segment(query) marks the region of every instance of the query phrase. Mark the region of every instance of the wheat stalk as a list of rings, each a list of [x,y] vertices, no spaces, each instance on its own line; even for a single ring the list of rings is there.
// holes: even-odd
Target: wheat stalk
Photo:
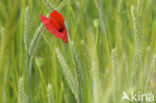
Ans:
[[[1,46],[0,50],[2,51],[2,44],[4,41],[4,28],[2,27],[0,28],[1,40]]]

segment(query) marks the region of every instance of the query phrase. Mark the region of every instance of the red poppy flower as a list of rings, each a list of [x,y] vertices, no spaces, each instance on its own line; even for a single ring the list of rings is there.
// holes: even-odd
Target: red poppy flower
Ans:
[[[40,18],[42,22],[50,33],[51,33],[58,38],[62,39],[64,42],[68,43],[67,31],[65,26],[64,23],[64,19],[62,15],[58,12],[55,10],[54,11],[53,10],[51,14],[50,12],[50,18],[48,18],[42,15],[40,15]]]

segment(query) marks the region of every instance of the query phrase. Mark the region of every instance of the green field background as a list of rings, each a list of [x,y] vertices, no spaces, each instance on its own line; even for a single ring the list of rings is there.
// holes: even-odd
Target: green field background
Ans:
[[[131,96],[131,92],[138,94],[152,94],[156,96],[156,0],[0,0],[0,103],[146,103],[147,101],[145,97],[140,101],[122,100],[123,92],[127,93],[128,96]],[[66,43],[56,37],[47,30],[41,22],[40,18],[40,14],[47,16],[54,10],[56,10],[62,14],[65,20],[65,24],[68,34],[69,43]],[[155,103],[156,101],[155,97],[155,101],[147,103]]]

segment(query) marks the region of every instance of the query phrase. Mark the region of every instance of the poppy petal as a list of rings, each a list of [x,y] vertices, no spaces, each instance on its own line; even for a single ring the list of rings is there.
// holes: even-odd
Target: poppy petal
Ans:
[[[51,33],[55,36],[61,39],[65,42],[68,43],[67,31],[65,27],[62,32],[59,32],[55,26],[51,23],[50,19],[42,15],[40,15],[40,18],[42,22],[50,33]]]
[[[54,11],[53,10],[51,14],[50,12],[50,19],[42,15],[40,15],[40,18],[42,22],[45,26],[47,30],[55,36],[61,39],[65,42],[68,43],[68,39],[67,32],[66,28],[64,24],[64,19],[62,15],[58,12],[55,10]]]
[[[51,33],[57,37],[62,39],[63,37],[63,35],[60,35],[60,34],[56,28],[54,27],[49,18],[46,17],[42,15],[40,15],[40,18],[42,22],[50,33]]]
[[[67,43],[68,43],[68,40],[67,31],[65,27],[63,31],[62,34],[63,32],[63,36],[62,40]]]
[[[53,21],[55,20],[59,25],[64,26],[64,19],[62,15],[58,12],[55,10],[51,13],[50,14],[50,20]]]

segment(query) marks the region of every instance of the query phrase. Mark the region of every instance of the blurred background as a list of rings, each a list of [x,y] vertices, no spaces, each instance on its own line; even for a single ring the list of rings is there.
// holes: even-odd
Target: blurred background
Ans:
[[[156,99],[152,97],[156,94],[156,0],[0,0],[0,103],[132,103],[138,101],[138,103],[147,102],[155,103]],[[49,33],[40,20],[40,14],[47,16],[54,10],[56,10],[62,14],[65,20],[65,26],[67,27],[69,43],[65,43],[60,39],[56,38],[53,34]],[[147,98],[152,98],[147,100],[146,97],[132,101],[131,96],[132,91],[137,94],[136,98],[143,94],[147,94]],[[122,99],[123,93],[124,91],[130,98],[130,100]]]

